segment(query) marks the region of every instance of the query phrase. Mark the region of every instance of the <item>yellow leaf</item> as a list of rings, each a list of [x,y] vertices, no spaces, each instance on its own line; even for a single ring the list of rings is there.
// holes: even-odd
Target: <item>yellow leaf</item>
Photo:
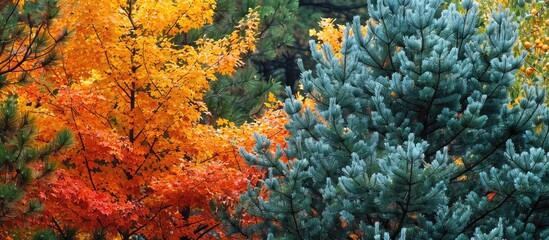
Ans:
[[[518,96],[515,100],[515,103],[518,104],[519,104],[521,100],[523,97],[522,96]]]
[[[463,168],[464,166],[464,164],[461,156],[456,159],[454,161],[455,164]]]
[[[456,180],[460,182],[467,180],[467,176],[466,175],[462,175],[460,176],[456,179]]]
[[[353,240],[357,240],[361,238],[356,234],[354,233],[350,233],[349,236],[349,238]]]
[[[229,122],[228,120],[223,118],[220,118],[216,120],[216,124],[219,126],[222,126],[228,124]]]
[[[298,91],[296,94],[296,99],[300,101],[303,101],[304,99],[304,98]]]
[[[537,133],[540,133],[541,132],[543,128],[543,124],[542,123],[538,124],[535,128],[535,132]]]
[[[276,102],[277,100],[275,96],[272,92],[269,92],[268,97],[268,102]]]

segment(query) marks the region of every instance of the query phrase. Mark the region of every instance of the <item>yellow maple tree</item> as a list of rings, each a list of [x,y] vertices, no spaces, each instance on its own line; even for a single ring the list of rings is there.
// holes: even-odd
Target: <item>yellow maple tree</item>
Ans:
[[[236,201],[239,191],[246,189],[247,181],[257,179],[257,171],[245,167],[237,152],[239,145],[253,146],[252,132],[284,136],[282,114],[271,110],[262,121],[270,121],[268,126],[257,123],[238,128],[231,124],[219,129],[199,123],[207,110],[202,100],[210,81],[216,81],[216,74],[231,74],[242,64],[241,55],[253,50],[259,21],[259,15],[252,9],[229,35],[219,39],[202,38],[195,42],[177,41],[185,38],[190,32],[212,23],[216,5],[214,0],[161,0],[155,1],[133,0],[98,1],[62,0],[60,4],[62,10],[61,17],[56,24],[69,27],[73,32],[69,42],[62,47],[63,61],[58,67],[34,75],[35,84],[20,91],[29,101],[35,103],[29,107],[41,116],[40,123],[52,132],[63,126],[69,126],[75,134],[77,145],[62,161],[64,167],[46,187],[50,190],[37,194],[46,204],[46,210],[38,223],[47,225],[62,233],[64,224],[75,226],[82,232],[127,239],[136,235],[169,239],[183,237],[198,238],[208,236],[219,224],[208,210],[210,200]]]

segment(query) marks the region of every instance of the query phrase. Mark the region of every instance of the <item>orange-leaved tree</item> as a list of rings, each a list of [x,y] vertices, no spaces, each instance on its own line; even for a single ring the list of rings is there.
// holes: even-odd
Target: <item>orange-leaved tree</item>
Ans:
[[[232,33],[220,39],[203,39],[187,44],[176,41],[211,23],[216,4],[214,0],[161,0],[155,1],[133,0],[114,1],[100,0],[92,1],[62,0],[60,25],[68,25],[74,34],[63,49],[63,64],[59,67],[35,76],[36,86],[25,90],[26,97],[41,105],[44,124],[49,124],[51,131],[63,125],[69,126],[75,134],[77,147],[63,160],[64,170],[58,171],[56,180],[49,183],[47,191],[40,195],[47,204],[42,223],[46,223],[60,234],[66,236],[75,226],[82,233],[126,239],[137,235],[149,238],[178,239],[183,237],[194,238],[210,236],[218,224],[208,209],[211,200],[234,202],[239,190],[246,189],[247,179],[255,180],[257,172],[244,166],[235,149],[249,138],[251,130],[267,134],[280,132],[284,118],[271,113],[272,128],[252,123],[241,129],[229,125],[219,130],[199,122],[207,111],[202,99],[211,81],[216,80],[216,74],[231,74],[241,63],[241,55],[253,50],[259,18],[253,10],[239,23]]]

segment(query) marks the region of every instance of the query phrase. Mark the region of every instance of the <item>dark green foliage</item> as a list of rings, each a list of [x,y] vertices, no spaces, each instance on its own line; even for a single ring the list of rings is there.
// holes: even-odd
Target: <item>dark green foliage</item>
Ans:
[[[300,76],[300,72],[297,66],[297,59],[302,58],[303,63],[306,68],[312,68],[315,64],[310,55],[309,47],[310,31],[312,29],[318,30],[321,18],[333,18],[336,24],[344,24],[351,21],[355,15],[367,16],[367,0],[300,0],[298,12],[296,15],[297,20],[291,29],[295,40],[290,48],[292,51],[283,58],[278,58],[274,60],[272,65],[283,70],[285,74],[285,81],[286,85],[292,87],[293,91],[297,92],[296,86]]]
[[[206,28],[203,34],[214,39],[218,36],[223,36],[232,31],[239,20],[247,14],[249,9],[257,9],[261,22],[255,51],[243,57],[245,66],[231,76],[218,76],[218,80],[210,83],[210,90],[204,98],[213,119],[224,118],[239,124],[249,120],[255,115],[261,115],[263,104],[266,100],[269,92],[277,94],[282,91],[281,83],[284,79],[284,75],[271,66],[274,59],[279,58],[288,53],[288,47],[293,41],[292,33],[289,29],[295,22],[295,17],[298,7],[298,0],[224,0],[217,1],[216,18],[214,24]]]
[[[25,195],[27,190],[40,179],[51,173],[55,168],[56,164],[48,160],[51,155],[72,144],[72,134],[67,130],[60,131],[53,139],[46,143],[36,143],[35,139],[38,132],[36,128],[32,117],[27,113],[19,111],[17,97],[6,93],[5,86],[23,84],[32,80],[28,72],[42,68],[47,68],[59,58],[55,51],[56,46],[64,41],[67,35],[66,30],[56,37],[48,30],[53,20],[59,13],[58,1],[48,0],[38,0],[36,1],[25,1],[21,9],[5,2],[0,3],[0,89],[3,102],[0,103],[0,226],[10,226],[23,217],[41,210],[43,206],[38,200]],[[47,237],[40,239],[51,239]]]
[[[269,93],[279,94],[282,89],[282,84],[271,79],[266,81],[254,68],[249,61],[248,65],[240,69],[231,76],[219,76],[218,81],[210,82],[210,90],[204,99],[212,116],[212,119],[222,118],[227,119],[239,125],[252,119],[252,117],[261,116],[262,112],[266,107],[262,105],[267,99]]]
[[[213,123],[216,118],[225,118],[240,124],[262,114],[264,110],[263,103],[267,98],[269,92],[281,95],[282,85],[294,87],[296,81],[299,77],[299,71],[296,66],[297,56],[308,56],[307,47],[308,43],[309,29],[316,28],[321,17],[333,17],[343,22],[355,14],[365,12],[366,0],[313,1],[283,0],[223,0],[217,2],[215,23],[204,30],[197,30],[181,36],[177,40],[191,43],[204,34],[211,38],[223,36],[230,32],[240,19],[251,9],[258,9],[261,20],[257,50],[244,58],[245,66],[232,76],[218,76],[219,80],[210,83],[210,90],[205,98],[209,111],[213,115],[203,118],[208,122]],[[305,62],[308,66],[310,61]]]
[[[41,68],[48,67],[56,62],[60,57],[55,50],[57,46],[65,41],[68,34],[66,30],[60,33],[54,33],[49,31],[52,22],[59,13],[59,7],[57,1],[53,0],[37,0],[35,1],[25,1],[22,8],[20,9],[12,4],[5,4],[11,1],[4,1],[0,6],[0,89],[11,84],[27,83],[31,80],[28,72]]]
[[[77,240],[77,233],[78,233],[77,229],[71,228],[67,226],[66,226],[59,230],[61,230],[59,234],[55,234],[57,233],[52,229],[46,229],[40,230],[34,233],[32,237],[33,240]],[[105,239],[103,238],[95,238],[95,235],[93,239]],[[61,226],[57,226],[55,227],[59,227]]]
[[[9,221],[15,219],[24,215],[29,214],[42,210],[42,204],[36,199],[27,199],[25,204],[22,203],[25,196],[25,189],[31,186],[36,179],[43,178],[54,171],[56,164],[49,161],[49,156],[72,144],[72,135],[68,130],[64,130],[58,133],[56,137],[46,144],[38,144],[34,142],[37,132],[33,120],[27,113],[18,112],[17,97],[11,96],[0,105],[0,223]]]
[[[243,235],[285,239],[343,239],[355,236],[365,239],[549,239],[549,178],[548,169],[549,146],[549,111],[544,104],[545,90],[525,86],[526,97],[516,104],[509,106],[508,88],[513,86],[515,70],[521,66],[524,56],[515,57],[511,50],[517,38],[516,31],[517,25],[506,11],[494,13],[484,33],[480,31],[477,5],[471,0],[462,1],[462,13],[452,4],[446,10],[442,0],[386,0],[367,6],[371,20],[367,25],[367,33],[363,36],[359,17],[347,29],[340,59],[336,58],[329,45],[323,45],[321,52],[312,47],[312,56],[317,64],[314,74],[301,66],[304,91],[316,102],[315,111],[303,108],[302,103],[292,97],[286,100],[284,108],[291,120],[287,127],[291,134],[284,149],[278,147],[275,153],[268,151],[271,141],[258,135],[254,153],[240,151],[249,163],[267,171],[265,179],[241,196],[241,203],[231,215],[225,213],[221,215],[231,232]]]
[[[54,231],[50,229],[46,229],[46,230],[39,231],[34,234],[32,239],[35,240],[56,240],[60,239],[54,232]]]

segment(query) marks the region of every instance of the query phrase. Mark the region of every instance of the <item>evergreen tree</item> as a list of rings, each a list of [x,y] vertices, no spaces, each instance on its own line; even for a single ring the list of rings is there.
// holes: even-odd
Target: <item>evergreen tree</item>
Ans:
[[[298,0],[222,0],[217,2],[215,22],[206,28],[192,32],[190,36],[186,36],[187,39],[194,39],[205,35],[213,39],[227,35],[242,18],[248,13],[248,9],[257,9],[261,21],[258,33],[258,40],[255,51],[248,54],[243,59],[244,66],[231,76],[218,75],[218,80],[210,83],[210,89],[205,99],[208,109],[211,114],[209,122],[218,118],[225,118],[240,124],[251,119],[255,115],[262,115],[263,104],[267,99],[269,93],[277,94],[283,92],[282,83],[284,76],[279,69],[274,68],[272,63],[274,59],[284,57],[288,52],[288,47],[293,41],[292,32],[288,30],[294,25],[298,4]]]
[[[32,117],[26,112],[18,111],[18,98],[13,94],[15,86],[33,81],[29,72],[48,67],[57,60],[58,56],[55,51],[56,46],[64,41],[67,35],[66,30],[57,35],[49,31],[52,22],[59,12],[57,2],[50,0],[37,0],[15,5],[7,1],[0,2],[0,95],[3,100],[0,105],[0,230],[8,229],[23,222],[26,216],[43,208],[42,204],[37,200],[26,195],[27,191],[35,185],[38,180],[51,173],[55,167],[55,163],[49,160],[49,156],[71,144],[71,134],[67,131],[62,131],[49,142],[42,144],[35,141],[38,133]],[[5,237],[1,231],[0,238]]]
[[[297,20],[293,26],[292,30],[295,41],[290,45],[291,53],[284,59],[276,58],[271,65],[284,69],[285,75],[285,81],[286,85],[292,87],[293,93],[297,92],[297,84],[300,77],[300,71],[296,64],[297,60],[301,58],[305,67],[310,68],[314,67],[314,62],[310,55],[308,40],[309,41],[311,34],[310,29],[319,29],[319,22],[323,19],[330,19],[335,24],[344,24],[351,21],[355,15],[367,16],[367,0],[299,0],[299,8],[296,17]]]
[[[549,178],[548,171],[549,143],[549,112],[544,103],[546,93],[544,89],[525,87],[526,96],[518,102],[510,102],[508,88],[514,84],[514,73],[522,64],[525,55],[514,56],[512,48],[516,40],[517,25],[507,11],[494,12],[484,32],[479,31],[478,5],[471,0],[462,1],[461,9],[451,4],[445,9],[442,0],[387,0],[369,4],[369,18],[365,32],[358,16],[346,30],[341,49],[337,55],[327,43],[319,51],[311,41],[312,56],[317,63],[315,72],[302,70],[302,83],[309,99],[314,101],[315,109],[303,107],[303,102],[295,97],[286,99],[284,108],[290,118],[287,128],[291,133],[284,148],[277,146],[275,152],[271,151],[271,141],[258,135],[254,154],[240,150],[248,162],[266,171],[265,179],[241,196],[241,203],[231,214],[222,211],[221,215],[231,232],[245,235],[286,239],[470,239],[549,239]]]
[[[299,0],[219,0],[217,4],[217,13],[215,23],[203,30],[195,31],[181,38],[191,42],[204,33],[213,39],[217,36],[223,36],[237,24],[237,20],[242,18],[249,8],[257,8],[261,16],[260,39],[256,45],[257,50],[244,58],[244,66],[231,76],[219,76],[217,81],[211,82],[209,91],[205,99],[209,111],[211,115],[205,118],[207,122],[213,123],[217,118],[224,118],[240,124],[262,114],[265,109],[264,103],[269,93],[282,95],[282,85],[294,87],[296,81],[299,77],[299,70],[296,65],[297,56],[309,56],[307,50],[309,30],[317,25],[321,17],[335,18],[341,22],[345,21],[358,13],[365,13],[366,0],[339,0],[321,1]],[[304,65],[309,66],[312,61],[307,61]]]

